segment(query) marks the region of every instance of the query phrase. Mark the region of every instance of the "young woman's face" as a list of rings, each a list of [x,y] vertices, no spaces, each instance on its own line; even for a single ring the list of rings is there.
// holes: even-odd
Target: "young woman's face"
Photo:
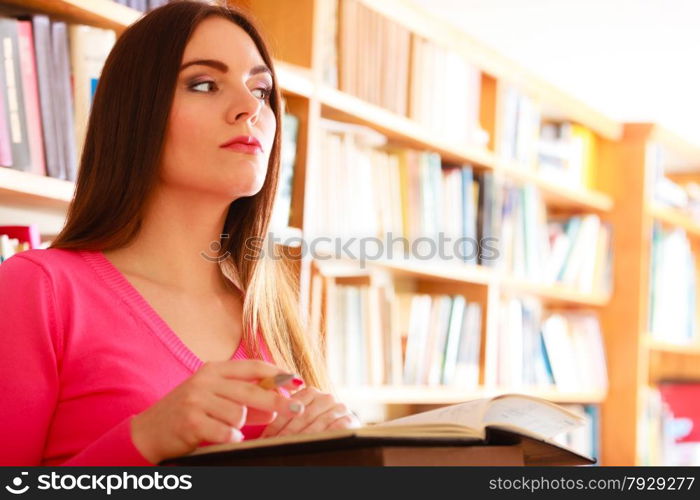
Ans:
[[[199,23],[185,49],[166,133],[161,174],[161,180],[166,186],[234,199],[256,194],[263,185],[276,128],[276,120],[269,101],[273,80],[252,39],[238,26],[223,18],[212,16]],[[237,138],[240,144],[225,145]]]

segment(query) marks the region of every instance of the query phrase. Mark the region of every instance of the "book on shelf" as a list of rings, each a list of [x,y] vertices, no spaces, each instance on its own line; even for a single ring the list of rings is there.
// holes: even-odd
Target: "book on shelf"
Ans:
[[[34,224],[28,225],[15,225],[11,226],[7,225],[0,225],[0,234],[6,235],[10,238],[14,238],[23,243],[27,243],[31,249],[38,249],[41,245],[41,234],[40,236],[38,225]]]
[[[397,257],[406,255],[410,243],[426,237],[437,241],[440,233],[449,238],[448,247],[454,251],[451,257],[460,262],[476,263],[480,260],[479,237],[485,233],[496,237],[496,228],[491,226],[491,221],[498,222],[495,216],[488,218],[486,223],[476,223],[484,210],[495,211],[492,199],[497,196],[494,182],[487,183],[481,178],[491,175],[487,173],[475,175],[470,165],[445,165],[437,153],[384,146],[385,138],[366,128],[323,120],[321,147],[322,169],[309,174],[313,180],[308,195],[309,204],[313,204],[313,232],[323,236],[354,237],[369,236],[391,241],[406,238],[408,244],[396,245]],[[421,256],[431,250],[420,246]],[[459,248],[454,245],[461,238]]]
[[[639,420],[639,447],[638,456],[641,465],[696,466],[700,465],[700,438],[697,433],[700,428],[700,408],[698,404],[700,393],[700,384],[693,381],[660,381],[657,386],[644,388],[642,392],[642,410]]]
[[[4,64],[0,64],[0,83],[3,87],[0,91],[0,166],[9,167],[13,165],[12,142],[10,127],[10,116],[8,107],[9,103],[7,103]]]
[[[37,175],[47,175],[46,161],[43,143],[43,127],[41,117],[35,49],[32,22],[26,19],[20,19],[18,23],[20,62],[22,74],[22,84],[24,96],[24,104],[27,121],[27,134],[30,152],[30,166],[29,171]]]
[[[61,139],[60,133],[57,127],[53,102],[60,96],[53,89],[56,79],[51,50],[51,23],[48,16],[42,15],[35,15],[31,18],[34,40],[36,63],[36,70],[39,93],[39,98],[46,166],[48,175],[55,178],[62,179],[66,178],[62,157],[59,150],[59,143]]]
[[[326,19],[321,36],[325,42],[322,47],[322,72],[326,83],[401,116],[406,116],[437,135],[455,143],[484,147],[488,141],[488,133],[482,129],[480,122],[481,73],[477,67],[467,61],[459,52],[413,33],[409,29],[377,12],[365,3],[354,0],[324,2],[322,16]],[[384,78],[388,73],[392,78]]]
[[[5,234],[0,234],[0,264],[14,255],[20,252],[30,249],[30,245],[26,242],[22,242],[17,238],[11,238]]]
[[[77,178],[78,157],[81,151],[93,95],[105,60],[115,41],[114,31],[79,25],[69,25],[61,21],[55,21],[42,14],[26,14],[17,18],[0,17],[0,36],[3,40],[1,78],[3,82],[0,98],[0,165],[39,175],[46,175],[59,179],[73,181]]]
[[[219,458],[224,454],[231,458],[238,456],[288,456],[293,453],[349,449],[358,446],[460,446],[510,444],[521,444],[526,451],[539,449],[538,453],[548,457],[553,462],[588,464],[595,463],[592,458],[581,454],[555,441],[558,436],[584,425],[585,418],[551,402],[534,397],[516,394],[506,394],[490,398],[471,401],[359,428],[265,438],[234,443],[204,446],[185,456],[162,462],[194,465],[198,463],[206,464],[208,460]]]
[[[500,235],[498,247],[500,251],[498,262],[501,268],[517,278],[548,284],[559,283],[583,293],[609,292],[611,288],[612,236],[611,226],[603,222],[597,214],[578,215],[569,217],[548,216],[546,207],[537,188],[531,184],[517,185],[505,183],[503,190],[502,211],[492,215],[499,218]],[[484,212],[489,208],[484,206]]]
[[[451,387],[463,389],[475,389],[479,386],[482,325],[482,304],[466,300],[462,295],[434,295],[397,292],[392,285],[350,285],[330,279],[325,288],[324,334],[326,362],[332,383],[337,387],[362,387],[392,385],[418,385]],[[311,308],[319,309],[320,305],[312,303]],[[317,293],[316,301],[322,300]]]
[[[378,386],[398,382],[392,372],[400,361],[396,356],[400,355],[398,341],[392,327],[393,322],[389,292],[382,286],[360,286],[331,284],[326,291],[325,337],[326,361],[332,383],[337,387]]]
[[[593,313],[583,312],[544,311],[539,300],[511,298],[503,301],[499,310],[496,331],[487,337],[485,348],[484,379],[485,386],[508,387],[528,387],[551,388],[565,393],[578,392],[605,392],[608,386],[606,356],[599,321]]]
[[[129,7],[138,11],[143,12],[148,11],[168,3],[173,0],[112,0],[115,2]]]
[[[292,114],[286,112],[283,116],[282,125],[283,128],[277,189],[270,225],[273,231],[276,229],[280,230],[289,227],[292,208],[293,182],[296,158],[299,123],[299,118]]]
[[[662,381],[658,386],[661,399],[668,409],[668,413],[670,422],[667,430],[670,436],[665,452],[664,463],[670,465],[700,465],[700,383],[693,381]]]
[[[321,143],[323,169],[312,175],[314,188],[309,191],[309,201],[314,205],[312,225],[318,235],[342,237],[378,237],[384,241],[406,238],[402,245],[391,245],[392,257],[431,256],[446,267],[468,263],[497,268],[514,277],[542,284],[558,283],[584,294],[608,293],[612,286],[612,227],[595,214],[584,214],[571,216],[551,215],[538,188],[530,183],[517,183],[499,178],[491,171],[476,171],[469,166],[444,163],[437,153],[391,147],[366,139],[377,136],[362,127],[350,127],[325,120]],[[432,250],[441,240],[443,253]]]
[[[685,230],[681,228],[667,229],[655,222],[652,233],[649,296],[649,329],[654,339],[677,344],[687,344],[697,342],[696,269],[696,258]]]
[[[647,142],[645,149],[645,162],[647,166],[648,177],[650,182],[651,190],[651,199],[659,202],[663,205],[682,209],[686,207],[689,201],[687,192],[679,185],[671,180],[667,177],[668,161],[669,152],[660,142],[651,140]]]
[[[116,41],[116,33],[112,30],[102,29],[90,26],[73,24],[68,27],[70,47],[70,57],[73,85],[75,128],[75,147],[78,152],[82,151],[91,107],[99,78],[108,55]]]
[[[599,320],[592,313],[574,312],[548,314],[542,326],[542,336],[555,387],[562,392],[589,391],[596,391],[603,392],[607,390],[608,384],[606,355]]]
[[[20,252],[31,249],[43,248],[38,227],[36,224],[22,226],[18,225],[12,226],[0,226],[0,264],[14,255]]]
[[[516,162],[521,168],[534,168],[537,160],[537,146],[540,132],[541,118],[540,104],[532,97],[520,91],[516,86],[506,82],[499,82],[498,93],[497,146],[497,153],[501,159],[511,162]]]
[[[402,383],[407,385],[448,386],[464,389],[473,389],[478,386],[481,337],[481,305],[476,302],[467,302],[463,296],[413,294],[396,303],[401,309],[398,316],[409,319],[399,324],[399,334],[405,347]],[[408,306],[408,310],[402,309]]]
[[[424,126],[429,130],[451,142],[485,147],[489,136],[480,126],[481,72],[477,68],[470,64],[456,51],[414,34],[411,43],[411,88],[409,104],[409,117]]]
[[[597,153],[597,138],[594,132],[579,124],[566,121],[543,121],[540,131],[539,140],[537,145],[538,155],[537,159],[539,172],[548,179],[574,187],[595,188],[595,172]]]
[[[687,167],[679,168],[674,168],[673,155],[669,149],[659,142],[651,139],[646,145],[645,152],[645,158],[650,186],[650,200],[668,208],[676,209],[681,213],[688,216],[697,223],[700,219],[700,183],[695,179],[683,179],[683,174],[688,172]],[[676,174],[681,178],[675,178]]]
[[[29,171],[31,163],[30,152],[30,145],[28,137],[27,118],[25,111],[25,102],[22,84],[22,66],[20,62],[20,56],[18,23],[15,19],[0,17],[0,39],[2,43],[0,50],[0,59],[3,69],[0,73],[2,79],[0,90],[3,94],[4,114],[0,119],[7,124],[1,128],[9,131],[10,149],[11,153],[10,164],[3,165],[21,171]],[[6,152],[3,156],[8,160]],[[6,144],[2,149],[7,149]],[[6,140],[0,138],[2,142]]]
[[[592,458],[597,461],[600,456],[600,405],[562,404],[561,406],[581,416],[585,419],[585,423],[581,426],[568,432],[561,434],[554,438],[556,442],[576,451],[581,454]]]
[[[611,226],[603,221],[595,214],[565,218],[550,218],[547,226],[549,243],[546,248],[548,253],[545,271],[545,281],[549,283],[560,283],[584,293],[609,292],[612,288],[611,264],[612,260],[612,233]]]
[[[402,116],[407,116],[409,67],[410,61],[410,30],[386,18],[361,2],[354,0],[344,0],[338,4],[332,0],[324,8],[329,9],[324,15],[324,19],[333,19],[324,23],[322,38],[330,43],[324,44],[323,69],[324,81],[332,86],[337,82],[339,89]],[[387,74],[391,74],[393,78],[383,78]]]

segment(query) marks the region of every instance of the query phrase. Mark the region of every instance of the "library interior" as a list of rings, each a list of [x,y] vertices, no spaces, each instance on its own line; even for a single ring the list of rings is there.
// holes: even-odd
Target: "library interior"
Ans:
[[[283,102],[280,171],[269,236],[296,277],[299,310],[309,338],[320,346],[333,393],[367,425],[463,402],[506,394],[522,394],[552,402],[579,415],[584,425],[555,437],[555,441],[605,465],[700,465],[700,344],[697,269],[700,264],[700,143],[657,120],[625,120],[571,93],[430,9],[431,2],[412,0],[228,0],[249,14],[268,41]],[[26,250],[46,249],[63,226],[74,194],[91,105],[103,64],[121,33],[150,10],[169,3],[165,0],[0,0],[0,36],[3,40],[0,69],[0,263]],[[595,55],[583,63],[594,72]]]

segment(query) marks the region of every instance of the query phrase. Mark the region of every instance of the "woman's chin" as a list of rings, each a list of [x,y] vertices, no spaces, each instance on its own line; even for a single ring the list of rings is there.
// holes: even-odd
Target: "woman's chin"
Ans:
[[[239,184],[233,189],[228,192],[235,198],[248,197],[253,196],[257,194],[261,191],[264,181],[260,182],[252,182],[248,184],[243,185]]]

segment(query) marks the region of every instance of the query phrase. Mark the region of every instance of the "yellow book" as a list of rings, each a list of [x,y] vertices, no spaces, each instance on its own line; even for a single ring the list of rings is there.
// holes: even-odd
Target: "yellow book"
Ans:
[[[571,137],[574,142],[580,144],[580,158],[576,159],[577,164],[579,161],[580,171],[580,182],[583,187],[590,189],[595,188],[596,184],[595,176],[597,155],[597,139],[594,133],[589,129],[578,124],[571,124]]]

